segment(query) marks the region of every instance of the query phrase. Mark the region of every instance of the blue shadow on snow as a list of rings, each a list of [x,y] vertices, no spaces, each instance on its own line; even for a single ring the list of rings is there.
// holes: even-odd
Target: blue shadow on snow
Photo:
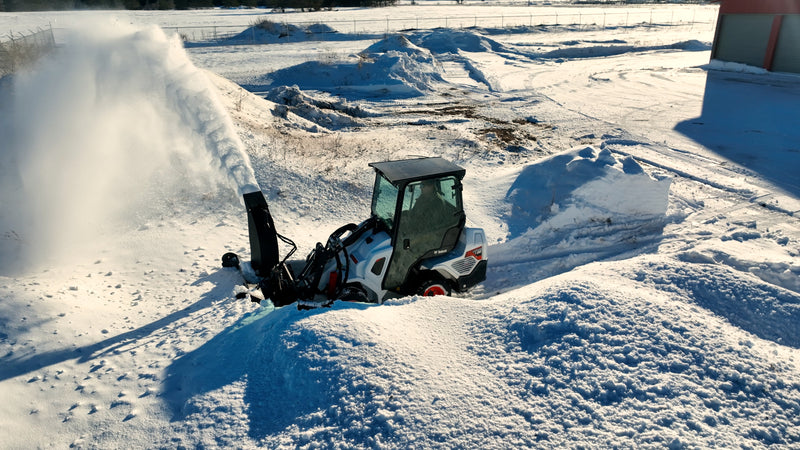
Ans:
[[[800,173],[800,83],[797,78],[774,73],[760,75],[708,70],[707,75],[701,116],[678,124],[676,130],[717,154],[759,174],[764,178],[795,197],[800,199],[800,183],[797,178]]]
[[[80,362],[85,362],[100,359],[107,355],[117,353],[143,344],[144,339],[161,339],[161,334],[170,331],[170,326],[187,318],[199,311],[215,306],[219,299],[228,297],[233,285],[238,279],[238,275],[222,269],[194,282],[194,286],[208,281],[215,286],[212,290],[203,295],[197,302],[150,323],[135,329],[103,340],[96,343],[79,347],[73,347],[31,354],[21,355],[10,353],[0,358],[0,381],[33,372],[55,364],[74,359]]]

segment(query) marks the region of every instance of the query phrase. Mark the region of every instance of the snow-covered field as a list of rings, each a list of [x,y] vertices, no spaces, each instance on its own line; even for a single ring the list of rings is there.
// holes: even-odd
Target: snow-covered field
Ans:
[[[600,25],[406,30],[403,34],[326,34],[324,40],[301,29],[290,43],[264,33],[262,45],[185,45],[153,24],[168,27],[250,23],[264,11],[0,14],[0,29],[21,32],[51,23],[61,47],[32,69],[0,84],[0,448],[320,448],[603,448],[614,447],[725,448],[798,447],[800,443],[800,77],[709,61],[713,26]],[[239,273],[220,267],[219,257],[227,251],[249,254],[246,219],[239,193],[257,183],[268,198],[278,231],[297,241],[302,256],[338,226],[367,218],[373,175],[367,163],[420,155],[441,155],[467,168],[464,195],[468,221],[485,229],[490,239],[488,279],[466,295],[431,298],[406,297],[375,306],[342,302],[310,312],[237,299]],[[487,6],[407,6],[373,11],[380,17],[486,15]],[[374,12],[353,10],[318,13],[341,21]],[[672,5],[676,14],[706,14],[709,7]]]

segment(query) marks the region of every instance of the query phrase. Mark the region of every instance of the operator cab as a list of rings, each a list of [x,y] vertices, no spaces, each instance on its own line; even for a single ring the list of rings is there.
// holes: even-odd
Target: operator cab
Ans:
[[[389,234],[394,250],[381,287],[386,290],[405,290],[404,285],[414,280],[411,274],[420,261],[446,254],[454,249],[465,226],[465,215],[462,202],[462,181],[466,170],[439,157],[406,160],[371,163],[376,173],[371,212],[377,226]]]

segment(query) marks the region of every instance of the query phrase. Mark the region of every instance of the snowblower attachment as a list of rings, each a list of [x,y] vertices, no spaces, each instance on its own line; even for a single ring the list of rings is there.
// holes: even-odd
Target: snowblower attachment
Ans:
[[[291,271],[285,262],[296,251],[296,245],[292,241],[277,233],[265,197],[261,191],[243,194],[243,198],[247,212],[249,237],[251,252],[251,266],[254,272],[260,279],[258,283],[259,287],[266,298],[270,298],[275,306],[282,306],[297,300]],[[234,253],[226,253],[223,257],[223,266],[241,268],[238,258]],[[292,247],[286,256],[280,260],[278,239]]]
[[[340,236],[356,227],[353,223],[339,229],[329,239],[327,245],[318,244],[306,259],[305,265],[296,278],[291,268],[286,262],[297,248],[293,241],[277,233],[264,195],[258,191],[243,195],[248,218],[248,227],[251,250],[251,267],[258,280],[258,286],[264,297],[269,299],[275,307],[283,306],[299,301],[310,301],[319,293],[317,287],[320,283],[326,264],[332,260],[337,262],[336,280],[343,280],[335,285],[340,288],[347,278],[346,271],[348,264],[342,261],[340,252],[346,253],[342,246]],[[237,268],[248,279],[253,277],[245,275],[248,271],[243,268],[236,253],[225,253],[222,258],[223,267]],[[279,248],[279,240],[291,247],[289,251],[281,260]],[[341,289],[336,289],[330,294],[338,295]],[[330,302],[321,302],[324,306]]]
[[[280,263],[277,234],[265,197],[261,191],[243,194],[245,206],[247,211],[249,238],[251,250],[251,264],[256,274],[261,277],[269,276],[272,270]]]

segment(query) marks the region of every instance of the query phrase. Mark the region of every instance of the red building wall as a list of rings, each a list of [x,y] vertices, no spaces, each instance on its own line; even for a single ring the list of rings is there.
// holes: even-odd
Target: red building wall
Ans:
[[[739,14],[743,13],[758,14],[800,14],[800,0],[720,0],[720,14]]]
[[[712,59],[717,58],[719,53],[726,53],[730,55],[730,51],[719,52],[720,45],[725,45],[719,42],[723,35],[719,32],[727,16],[746,15],[765,15],[772,16],[772,25],[769,31],[769,37],[763,57],[763,63],[762,67],[772,71],[775,53],[779,38],[784,17],[788,15],[800,15],[800,0],[717,0],[720,4],[719,16],[712,54]],[[790,44],[797,47],[797,52],[800,52],[800,42]],[[748,34],[753,30],[741,29],[741,33]],[[728,23],[734,22],[728,19]],[[787,45],[786,41],[782,45]]]

